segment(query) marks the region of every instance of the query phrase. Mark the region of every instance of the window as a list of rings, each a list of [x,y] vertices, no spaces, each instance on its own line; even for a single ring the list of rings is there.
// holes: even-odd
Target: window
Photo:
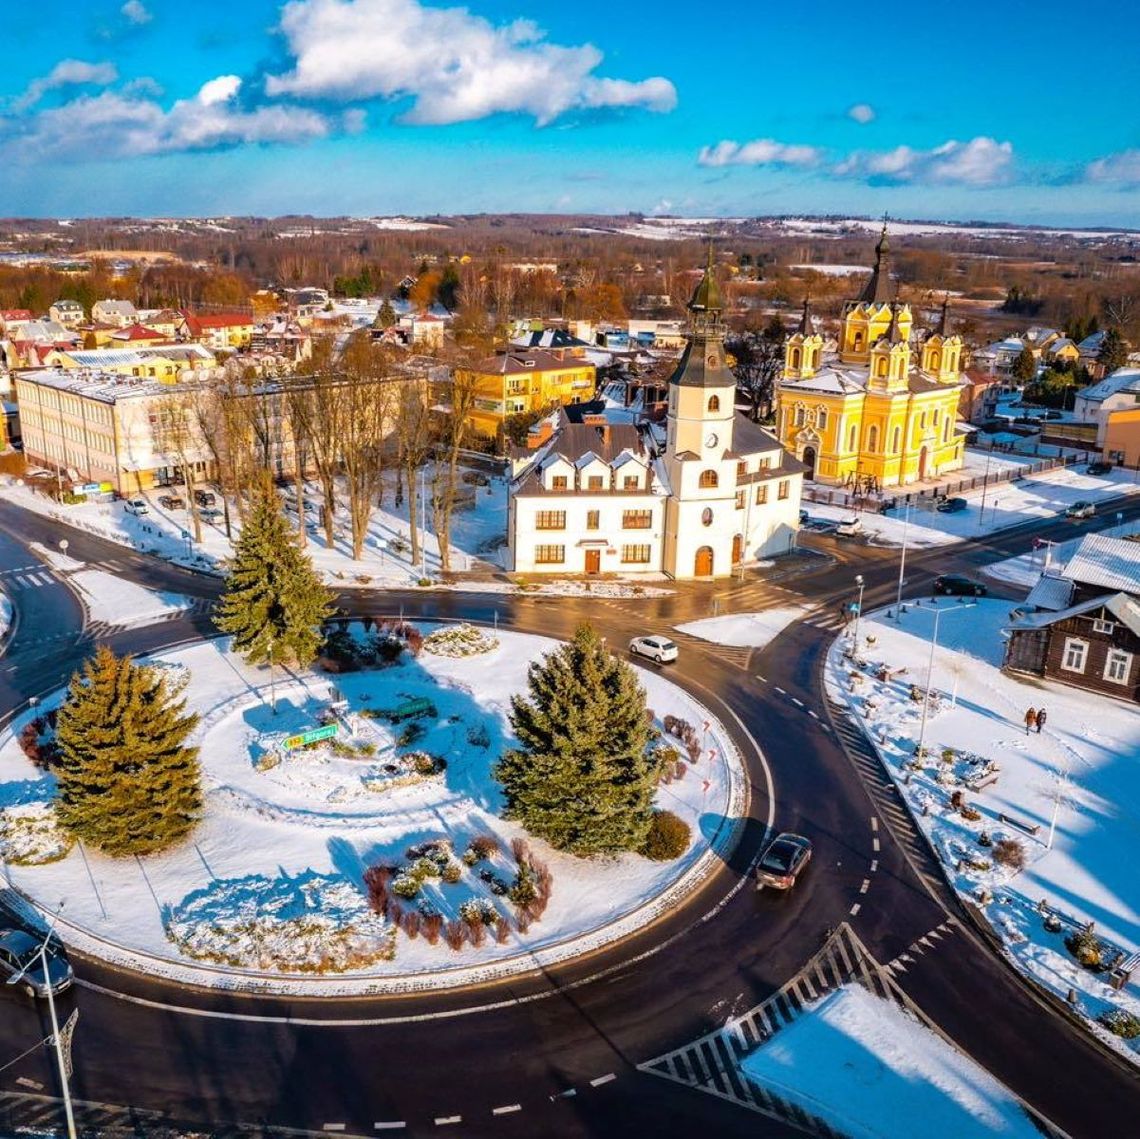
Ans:
[[[1088,643],[1079,639],[1070,637],[1066,638],[1061,665],[1063,669],[1083,674],[1085,670],[1088,648]]]
[[[943,430],[942,434],[944,443],[949,441],[951,425],[951,421],[948,416],[943,423]]]
[[[707,404],[707,410],[711,413],[719,412],[720,408],[720,403],[718,395],[713,395],[709,397]]]
[[[828,413],[825,408],[818,409],[817,421],[817,425],[820,431],[825,430],[827,425]]]
[[[756,487],[755,501],[756,505],[763,505],[767,503],[768,499],[768,485],[762,485]]]
[[[778,485],[778,500],[785,500],[789,497],[790,491],[790,480],[785,479],[780,481]]]
[[[759,465],[759,469],[762,470],[770,469],[772,465],[772,459],[768,456],[760,458]]]
[[[564,475],[554,475],[551,484],[553,490],[568,490],[568,477]]]
[[[628,490],[637,490],[640,486],[640,481],[638,475],[626,475],[623,479],[623,489]]]
[[[747,464],[743,461],[738,461],[737,466],[736,473],[738,481],[747,475]]]
[[[867,450],[873,454],[877,449],[878,441],[878,428],[876,424],[869,427],[867,435]]]
[[[623,510],[622,529],[646,529],[651,528],[653,515],[651,510]]]
[[[603,489],[603,477],[598,475],[588,476],[587,489],[593,491],[598,491]]]
[[[1127,683],[1131,670],[1132,654],[1119,650],[1110,650],[1107,655],[1104,671],[1104,679],[1113,682],[1122,684]]]
[[[651,547],[648,543],[639,545],[622,545],[621,550],[621,563],[626,564],[648,564],[651,559]]]
[[[537,545],[535,549],[535,564],[563,564],[565,559],[565,547],[561,545]]]
[[[897,426],[894,429],[892,439],[892,453],[897,455],[900,451],[901,431],[901,427]]]
[[[1102,619],[1094,619],[1093,624],[1094,633],[1111,635],[1115,628],[1115,622]]]
[[[703,470],[699,477],[699,488],[716,488],[718,485],[718,473],[714,470]]]
[[[736,492],[735,499],[735,508],[739,510],[745,507],[745,490],[740,490]]]
[[[852,424],[849,431],[848,442],[848,450],[853,452],[856,448],[857,442],[857,424]]]
[[[792,350],[791,357],[791,369],[797,369],[800,367],[801,357],[800,349],[797,348]]]
[[[600,512],[597,510],[589,510],[586,516],[586,526],[587,530],[598,530],[600,527]]]
[[[879,377],[883,377],[887,375],[887,371],[888,363],[886,359],[882,357],[880,357],[877,363],[877,374]]]
[[[566,511],[539,511],[535,518],[535,529],[540,530],[560,530],[565,529],[566,521]]]
[[[802,407],[796,407],[794,414],[794,425],[801,428],[805,422],[805,409]]]
[[[920,413],[919,420],[919,425],[920,429],[925,429],[926,425],[927,413],[924,411]]]
[[[937,427],[939,423],[940,410],[935,408],[932,413],[932,419],[933,425]]]
[[[706,527],[711,526],[713,519],[713,510],[709,507],[707,507],[703,510],[701,518],[702,524]]]

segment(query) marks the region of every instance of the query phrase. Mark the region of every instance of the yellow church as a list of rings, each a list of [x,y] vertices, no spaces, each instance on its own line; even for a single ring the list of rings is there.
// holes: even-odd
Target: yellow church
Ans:
[[[899,302],[891,276],[889,242],[885,225],[877,245],[874,270],[858,298],[845,304],[836,350],[824,358],[823,338],[817,333],[807,300],[799,328],[787,341],[784,372],[776,388],[777,426],[780,443],[808,467],[807,478],[831,485],[846,485],[862,491],[932,479],[964,465],[964,436],[957,431],[962,341],[950,333],[945,302],[938,328],[922,342],[917,367],[910,341],[914,323],[910,306]]]

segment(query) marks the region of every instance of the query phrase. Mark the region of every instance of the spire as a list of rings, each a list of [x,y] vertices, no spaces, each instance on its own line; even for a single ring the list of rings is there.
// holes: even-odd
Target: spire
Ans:
[[[891,302],[893,292],[890,270],[890,248],[886,218],[884,217],[883,226],[879,240],[875,247],[875,264],[870,277],[858,298],[858,303],[872,302],[878,305]]]
[[[801,320],[799,327],[799,332],[805,337],[811,336],[815,334],[815,328],[813,319],[810,308],[810,297],[805,295]]]
[[[949,334],[948,294],[944,294],[939,323],[936,331],[944,340]]]
[[[693,312],[719,312],[722,307],[721,297],[718,284],[714,274],[713,247],[711,239],[708,246],[707,261],[704,273],[693,294],[688,306],[689,310]]]
[[[891,302],[891,322],[886,337],[889,344],[896,344],[902,342],[903,338],[901,332],[898,321],[899,307],[898,302]]]

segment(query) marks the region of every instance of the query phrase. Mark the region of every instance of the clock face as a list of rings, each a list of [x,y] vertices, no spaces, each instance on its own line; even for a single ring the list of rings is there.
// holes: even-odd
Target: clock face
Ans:
[[[718,442],[718,436],[714,433],[710,433],[706,439],[706,447],[712,448],[716,446]]]

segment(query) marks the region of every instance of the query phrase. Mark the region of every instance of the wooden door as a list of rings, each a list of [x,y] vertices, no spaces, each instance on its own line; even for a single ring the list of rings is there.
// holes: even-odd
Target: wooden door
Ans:
[[[702,577],[712,576],[713,572],[713,549],[707,545],[698,549],[695,556],[695,576]]]
[[[743,547],[743,536],[740,534],[736,534],[733,539],[732,554],[732,564],[736,565],[740,563],[742,559]]]
[[[585,572],[589,575],[597,575],[600,571],[600,549],[587,549],[585,555]]]

